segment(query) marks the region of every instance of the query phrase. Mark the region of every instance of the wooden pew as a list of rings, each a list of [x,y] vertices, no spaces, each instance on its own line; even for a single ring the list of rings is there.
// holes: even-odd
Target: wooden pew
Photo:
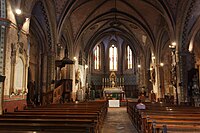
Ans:
[[[181,110],[175,111],[168,111],[170,112],[164,111],[160,111],[160,112],[156,110],[155,112],[153,111],[150,112],[146,111],[141,112],[143,111],[141,111],[140,117],[138,125],[140,124],[142,125],[140,129],[146,130],[147,125],[150,125],[147,123],[149,123],[148,119],[152,119],[157,122],[157,120],[162,120],[164,119],[169,121],[170,123],[170,120],[183,121],[192,120],[190,121],[200,120],[200,112],[195,112],[196,110],[193,111],[196,113],[190,112],[189,113],[186,109],[186,113],[184,110],[180,111]]]
[[[99,125],[103,123],[102,119],[106,116],[107,110],[107,103],[105,102],[100,102],[100,103],[99,107],[95,102],[89,105],[85,104],[80,104],[58,105],[57,109],[55,104],[49,107],[41,107],[33,109],[27,109],[22,111],[18,111],[11,113],[5,113],[4,115],[0,116],[0,132],[6,131],[6,129],[10,129],[7,127],[15,127],[12,129],[19,131],[41,131],[48,132],[53,131],[58,132],[56,131],[62,132],[62,131],[75,133],[76,131],[77,133],[84,132],[93,133],[100,132]],[[26,126],[25,130],[24,126]]]
[[[40,131],[44,132],[42,131],[50,132],[48,131],[57,132],[67,132],[74,133],[78,132],[80,133],[84,132],[91,133],[96,133],[96,131],[94,129],[94,125],[92,123],[84,121],[85,122],[81,123],[79,121],[79,124],[75,123],[74,124],[72,123],[67,124],[65,123],[41,123],[43,122],[37,123],[27,123],[26,121],[18,123],[16,123],[17,121],[15,122],[5,123],[0,123],[0,130],[4,130],[4,131],[9,129],[9,131]]]
[[[200,125],[190,124],[185,125],[181,124],[183,125],[177,124],[167,124],[166,127],[166,131],[162,131],[164,130],[163,127],[163,123],[156,123],[153,128],[153,129],[152,133],[163,133],[161,132],[166,133],[199,133],[200,131]]]
[[[179,129],[178,125],[180,125],[183,123],[184,123],[193,128],[190,129],[195,130],[199,130],[193,127],[197,127],[199,127],[195,125],[199,125],[199,122],[195,122],[196,120],[200,120],[200,117],[199,108],[190,107],[178,106],[179,107],[161,104],[146,104],[147,108],[146,110],[142,110],[138,111],[134,109],[134,104],[136,105],[136,103],[129,103],[128,102],[127,111],[134,125],[138,130],[140,132],[153,132],[154,130],[158,132],[159,131],[160,133],[163,129],[164,131],[163,125],[167,125],[166,126],[169,132],[171,132],[174,130],[181,130],[181,128]],[[154,128],[153,127],[154,124],[152,123],[155,121],[157,126]],[[179,116],[178,117],[178,118],[175,117]]]

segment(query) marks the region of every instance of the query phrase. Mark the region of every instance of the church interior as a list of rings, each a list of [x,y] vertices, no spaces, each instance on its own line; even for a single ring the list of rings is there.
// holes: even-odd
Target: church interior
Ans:
[[[200,123],[196,121],[200,119],[200,114],[198,110],[200,105],[200,92],[199,88],[200,78],[200,31],[200,0],[1,0],[0,5],[0,109],[0,131],[8,133],[9,126],[13,124],[14,129],[9,132],[29,133],[27,131],[48,132],[64,132],[76,133],[80,132],[95,133],[105,133],[107,132],[103,124],[107,120],[106,115],[112,110],[119,108],[127,108],[126,112],[130,120],[131,126],[137,130],[133,132],[144,133],[148,132],[161,133],[174,132],[178,133],[194,131],[200,132]],[[144,112],[135,108],[138,99],[142,100],[147,108]],[[95,112],[100,112],[97,119]],[[180,126],[183,122],[188,126]],[[38,125],[33,126],[34,120]],[[82,112],[88,110],[87,115]],[[74,112],[73,115],[67,113]],[[144,118],[144,122],[139,118]],[[27,128],[23,128],[24,123]],[[125,129],[122,126],[120,130]],[[170,114],[170,117],[165,114]]]

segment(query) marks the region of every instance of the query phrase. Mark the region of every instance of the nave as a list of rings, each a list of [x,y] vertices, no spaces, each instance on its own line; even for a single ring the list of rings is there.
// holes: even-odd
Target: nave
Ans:
[[[95,101],[75,102],[71,102],[60,104],[50,104],[46,106],[30,107],[25,108],[22,110],[17,110],[17,109],[13,112],[4,112],[0,117],[0,132],[3,133],[56,133],[58,132],[63,133],[67,132],[72,133],[200,133],[200,116],[199,107],[194,107],[186,105],[177,105],[169,104],[162,102],[144,102],[146,109],[140,110],[136,108],[137,102],[134,100],[127,100],[125,104],[121,102],[120,107],[111,107],[110,103],[106,100],[93,100]]]
[[[127,111],[126,107],[121,107],[119,108],[108,108],[108,111],[107,116],[103,125],[102,132],[103,133],[138,133],[137,131],[131,122],[127,113]]]
[[[60,97],[66,97],[67,101],[83,101],[88,98],[91,91],[92,99],[98,98],[103,99],[106,97],[110,99],[123,99],[125,94],[127,98],[138,98],[139,94],[145,92],[144,96],[149,97],[152,91],[155,95],[155,101],[167,101],[178,104],[188,104],[198,107],[200,104],[200,92],[199,88],[200,76],[200,49],[199,45],[200,35],[200,16],[199,12],[200,8],[199,0],[192,0],[188,1],[182,0],[75,0],[1,0],[0,7],[2,12],[0,14],[0,40],[1,44],[0,57],[0,115],[6,109],[12,109],[16,107],[22,108],[24,104],[46,105],[60,102]],[[115,95],[110,94],[110,89]]]

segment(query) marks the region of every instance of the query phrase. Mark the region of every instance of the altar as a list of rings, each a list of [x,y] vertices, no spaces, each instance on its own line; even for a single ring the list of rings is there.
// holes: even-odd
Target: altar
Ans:
[[[104,78],[102,79],[103,91],[103,95],[105,99],[110,100],[123,100],[124,98],[124,93],[123,89],[124,85],[124,79],[123,77],[117,78],[116,74],[114,73],[116,72],[111,72],[111,73],[109,77],[110,78]]]
[[[106,87],[108,88],[104,88],[103,95],[104,93],[104,98],[108,100],[116,99],[117,100],[123,100],[124,98],[124,90],[123,92],[122,87]]]

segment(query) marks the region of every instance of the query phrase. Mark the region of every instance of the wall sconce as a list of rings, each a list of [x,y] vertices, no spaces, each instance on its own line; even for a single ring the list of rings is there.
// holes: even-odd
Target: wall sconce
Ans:
[[[163,67],[164,65],[164,63],[162,62],[158,64],[155,64],[155,67]],[[151,67],[150,70],[152,69]]]
[[[18,29],[20,31],[23,26],[24,22],[25,24],[26,19],[25,15],[22,13],[21,9],[16,9],[15,12],[15,17]]]
[[[160,65],[162,68],[164,65],[164,63],[161,62]]]
[[[169,45],[169,47],[172,51],[173,52],[177,51],[176,50],[176,42],[171,42],[173,43]]]
[[[17,32],[18,38],[18,43],[20,39],[20,32],[24,24],[29,18],[26,17],[23,13],[21,9],[18,8],[14,10],[16,11],[14,12],[17,26],[18,30],[18,34]]]
[[[138,68],[141,68],[141,66],[142,65],[138,64]]]
[[[21,9],[18,9],[18,7],[15,11],[16,14],[19,15],[22,13]]]
[[[76,61],[77,61],[77,58],[76,57],[72,58]]]

